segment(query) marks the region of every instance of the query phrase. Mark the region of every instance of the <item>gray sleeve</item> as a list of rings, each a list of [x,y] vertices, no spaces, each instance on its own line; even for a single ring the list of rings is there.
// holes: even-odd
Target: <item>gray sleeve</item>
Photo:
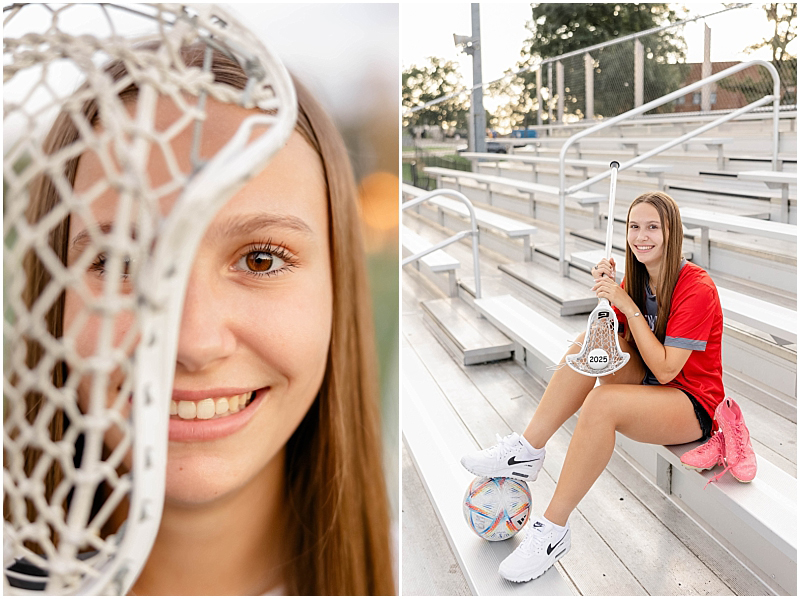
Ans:
[[[683,338],[666,336],[665,339],[664,345],[667,346],[698,351],[704,351],[706,348],[706,341],[702,341]]]

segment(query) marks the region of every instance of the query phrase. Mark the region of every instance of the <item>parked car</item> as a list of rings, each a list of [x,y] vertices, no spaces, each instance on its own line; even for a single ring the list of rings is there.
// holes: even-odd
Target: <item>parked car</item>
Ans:
[[[506,145],[498,142],[487,141],[486,144],[486,151],[490,153],[498,153],[507,154],[508,150]]]
[[[511,136],[513,138],[537,138],[538,136],[537,131],[532,129],[519,129],[512,131]]]

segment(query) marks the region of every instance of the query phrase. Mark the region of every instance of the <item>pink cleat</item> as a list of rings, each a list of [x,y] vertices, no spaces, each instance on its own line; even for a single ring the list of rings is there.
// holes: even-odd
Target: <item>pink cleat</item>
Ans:
[[[687,468],[694,469],[700,471],[711,469],[718,465],[725,465],[724,459],[725,445],[724,438],[720,431],[713,435],[709,441],[685,453],[681,457],[681,463]]]
[[[720,431],[724,436],[724,452],[726,467],[715,479],[729,470],[734,477],[741,482],[750,482],[755,478],[757,469],[756,455],[752,448],[749,431],[745,424],[741,410],[737,403],[730,398],[726,398],[716,409],[715,418],[719,426]]]

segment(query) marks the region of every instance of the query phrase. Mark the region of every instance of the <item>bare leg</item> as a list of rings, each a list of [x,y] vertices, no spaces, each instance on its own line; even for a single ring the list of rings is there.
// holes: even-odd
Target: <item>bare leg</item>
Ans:
[[[590,392],[595,386],[596,378],[583,375],[566,365],[554,372],[535,412],[523,435],[534,448],[542,448],[550,438],[567,419],[577,412]],[[601,384],[611,383],[622,384],[639,384],[644,376],[644,369],[637,351],[620,337],[621,350],[630,354],[631,358],[625,366],[615,373],[601,378]],[[586,333],[582,333],[560,361],[564,365],[566,355],[578,353],[581,349],[578,343],[582,343]]]
[[[544,515],[550,522],[564,526],[570,514],[585,495],[608,464],[615,445],[615,430],[637,441],[658,444],[676,444],[690,442],[699,439],[702,433],[690,401],[682,391],[667,387],[612,384],[599,387],[591,391],[584,404],[571,440],[555,493]]]

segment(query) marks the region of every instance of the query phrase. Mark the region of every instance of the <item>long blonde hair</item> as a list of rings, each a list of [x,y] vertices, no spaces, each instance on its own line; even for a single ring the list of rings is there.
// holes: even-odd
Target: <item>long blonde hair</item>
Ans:
[[[327,182],[330,249],[333,287],[333,324],[327,367],[322,386],[310,410],[286,446],[286,529],[291,550],[284,572],[287,593],[306,595],[394,595],[389,509],[381,459],[382,453],[373,328],[355,183],[344,142],[324,110],[301,84],[296,83],[299,114],[296,129],[321,157]],[[41,177],[31,189],[31,204],[27,214],[28,221],[35,224],[59,203],[59,194],[48,177]],[[59,115],[42,148],[48,155],[72,143],[80,136],[69,115]],[[239,65],[215,51],[211,69],[216,80],[243,90],[247,79]],[[32,253],[27,264],[26,302],[31,306],[46,287],[49,277],[43,264]],[[66,265],[69,219],[68,215],[53,231],[49,244]],[[48,330],[55,337],[62,336],[64,301],[63,292],[46,316]],[[180,52],[186,66],[202,66],[203,50],[190,46]],[[83,113],[92,125],[98,124],[98,107],[93,100],[83,105]],[[116,82],[127,74],[123,62],[112,62],[106,70]],[[80,155],[67,162],[64,175],[73,186]],[[119,92],[120,99],[134,101],[139,92],[134,83]],[[41,347],[29,343],[28,362],[33,366],[41,359]],[[36,414],[43,404],[40,397],[31,395],[27,398],[29,414]],[[53,440],[60,440],[64,417],[55,418],[50,432]],[[55,385],[62,386],[67,374],[63,363],[56,368],[52,378]],[[45,484],[50,494],[59,480],[59,471],[52,469]],[[32,469],[39,457],[28,449],[26,469]]]
[[[662,344],[666,335],[666,328],[671,308],[672,297],[680,272],[682,253],[683,230],[679,209],[674,199],[667,194],[659,191],[651,191],[639,195],[630,205],[626,221],[626,239],[630,224],[630,212],[637,204],[648,203],[658,211],[665,242],[665,247],[661,257],[658,286],[655,291],[657,298],[658,306],[655,335]],[[626,245],[625,290],[636,304],[640,311],[645,312],[646,287],[649,277],[646,267],[634,255],[629,244]],[[624,337],[629,341],[633,340],[629,328]]]

